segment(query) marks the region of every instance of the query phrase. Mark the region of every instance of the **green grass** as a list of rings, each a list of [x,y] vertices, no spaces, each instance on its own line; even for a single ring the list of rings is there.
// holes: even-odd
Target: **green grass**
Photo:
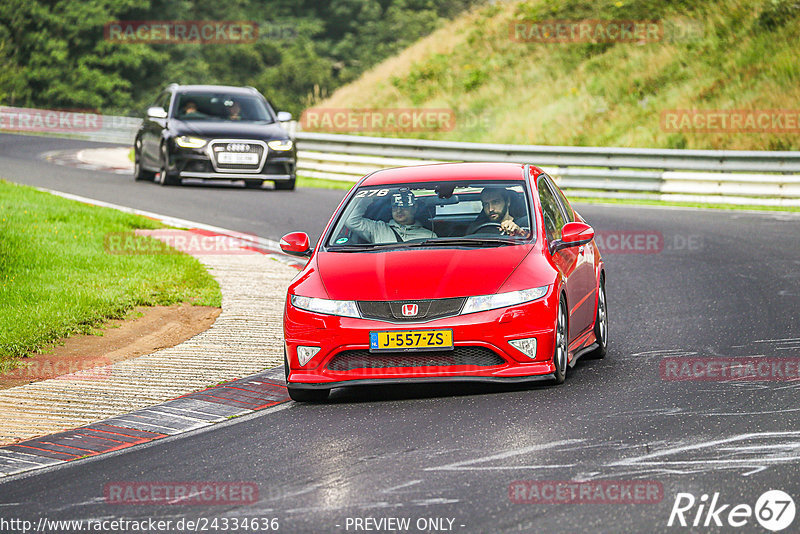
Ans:
[[[12,368],[19,358],[41,350],[59,338],[80,333],[91,333],[108,319],[124,317],[135,306],[164,305],[185,302],[201,305],[220,306],[221,296],[218,284],[195,258],[181,254],[122,255],[106,253],[103,238],[112,232],[130,232],[138,228],[156,228],[164,226],[152,220],[106,208],[91,206],[0,180],[0,326],[0,371]]]
[[[355,184],[356,180],[349,182],[342,181],[313,178],[298,176],[296,185],[299,187],[304,187],[324,189],[330,189],[349,190]]]
[[[523,2],[496,3],[469,12],[367,72],[313,107],[334,109],[443,108],[454,111],[455,127],[449,131],[395,132],[353,132],[374,135],[517,144],[707,149],[800,150],[798,132],[669,132],[661,124],[662,111],[682,109],[713,110],[797,110],[800,99],[800,4],[795,0],[627,0],[599,2],[584,0],[530,0]],[[535,43],[514,41],[510,34],[511,23],[588,19],[621,20],[660,20],[667,26],[684,32],[652,43]]]

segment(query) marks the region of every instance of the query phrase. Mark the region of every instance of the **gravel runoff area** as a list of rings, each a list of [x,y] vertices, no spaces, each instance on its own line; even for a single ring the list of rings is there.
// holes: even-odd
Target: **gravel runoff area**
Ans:
[[[0,390],[0,443],[10,443],[73,428],[133,411],[231,380],[247,376],[283,363],[282,313],[287,286],[298,271],[269,254],[243,250],[236,254],[196,254],[220,284],[222,295],[222,312],[211,328],[176,346],[101,368]]]

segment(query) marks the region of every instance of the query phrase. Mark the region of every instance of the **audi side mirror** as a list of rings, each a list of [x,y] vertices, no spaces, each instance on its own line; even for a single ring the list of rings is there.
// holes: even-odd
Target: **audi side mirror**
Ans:
[[[167,119],[167,113],[162,107],[154,106],[147,109],[147,117],[151,119]]]

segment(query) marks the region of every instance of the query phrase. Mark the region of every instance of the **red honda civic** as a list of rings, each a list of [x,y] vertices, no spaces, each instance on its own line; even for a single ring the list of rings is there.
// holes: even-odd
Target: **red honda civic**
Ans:
[[[608,340],[604,265],[594,239],[594,231],[571,206],[549,176],[536,166],[504,163],[454,163],[379,170],[361,179],[341,202],[313,251],[306,233],[289,233],[281,239],[282,251],[311,259],[289,287],[284,313],[285,365],[288,392],[295,401],[317,401],[326,399],[331,388],[365,384],[459,381],[513,382],[546,379],[560,384],[580,356],[605,357]]]

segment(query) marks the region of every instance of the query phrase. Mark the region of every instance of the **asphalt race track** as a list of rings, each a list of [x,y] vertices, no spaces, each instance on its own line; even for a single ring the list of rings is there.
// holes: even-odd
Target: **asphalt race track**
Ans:
[[[742,528],[731,527],[729,512],[740,503],[753,508],[766,490],[784,490],[800,505],[800,379],[800,218],[796,215],[583,205],[578,208],[604,241],[611,344],[606,360],[579,362],[562,386],[431,385],[335,389],[328,404],[312,405],[292,403],[173,438],[0,481],[0,518],[40,519],[212,520],[226,518],[277,518],[280,532],[385,532],[440,532],[767,532],[754,516],[744,517]],[[276,239],[290,230],[303,230],[316,239],[344,192],[298,188],[297,192],[257,191],[228,186],[161,187],[125,176],[53,165],[41,159],[42,152],[103,145],[78,141],[0,134],[0,177]],[[132,482],[223,481],[256,483],[259,497],[247,505],[111,505],[103,500],[106,483]],[[604,501],[586,494],[581,502],[553,495],[549,481],[587,481],[586,488],[622,488],[622,494],[606,491]],[[759,380],[719,379],[726,364],[745,362],[760,369]],[[679,493],[691,494],[697,503],[688,509],[686,495],[681,502],[689,526],[698,517],[698,527],[666,526]],[[717,378],[699,380],[699,370],[710,359],[715,358]],[[716,493],[717,506],[730,505],[713,518],[706,514]],[[630,498],[636,481],[648,489],[644,499]],[[797,531],[800,518],[783,532]]]
[[[135,182],[131,176],[56,165],[43,159],[42,154],[46,152],[87,148],[106,148],[114,145],[75,140],[4,134],[0,134],[0,178],[69,193],[139,209],[165,214],[276,239],[293,230],[307,231],[312,239],[317,239],[329,217],[345,194],[342,190],[305,189],[301,195],[295,195],[291,192],[249,190],[240,185],[206,185],[175,187],[163,187],[152,182]]]

